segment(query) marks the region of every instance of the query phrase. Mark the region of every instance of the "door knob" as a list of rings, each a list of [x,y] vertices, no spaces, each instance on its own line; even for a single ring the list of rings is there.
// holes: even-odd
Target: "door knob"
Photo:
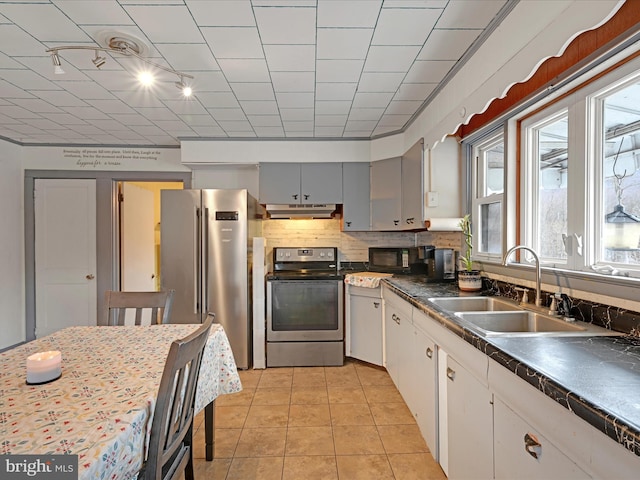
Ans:
[[[93,280],[95,278],[93,274],[89,274],[84,277],[88,280]]]

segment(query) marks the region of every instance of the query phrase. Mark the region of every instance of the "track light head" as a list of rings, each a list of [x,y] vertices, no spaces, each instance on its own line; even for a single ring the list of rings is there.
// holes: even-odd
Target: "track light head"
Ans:
[[[175,83],[176,87],[181,90],[185,98],[186,97],[190,97],[192,94],[192,88],[184,83],[182,76],[180,81]]]
[[[52,62],[54,66],[54,74],[65,74],[65,71],[62,69],[60,60],[58,55],[55,51],[51,53]]]
[[[93,63],[98,69],[106,63],[106,58],[98,55],[98,51],[96,49],[95,54],[95,58],[93,59],[92,60]]]

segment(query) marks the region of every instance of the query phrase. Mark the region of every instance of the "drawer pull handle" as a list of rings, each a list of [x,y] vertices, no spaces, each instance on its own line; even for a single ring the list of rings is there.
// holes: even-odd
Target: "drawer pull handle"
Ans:
[[[426,356],[430,359],[433,357],[433,350],[429,347],[428,346],[425,352]]]
[[[380,302],[373,302],[374,308],[377,308],[375,309],[379,308],[380,304]]]
[[[525,450],[534,458],[538,459],[541,455],[542,451],[542,446],[537,439],[534,434],[527,433],[524,437],[525,446]]]
[[[447,367],[447,373],[446,373],[448,378],[452,381],[456,380],[455,379],[455,370],[454,370],[449,367]]]

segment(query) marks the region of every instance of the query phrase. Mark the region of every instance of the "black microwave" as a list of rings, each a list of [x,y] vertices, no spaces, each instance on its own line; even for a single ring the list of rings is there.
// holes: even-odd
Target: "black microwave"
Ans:
[[[420,257],[419,252],[419,247],[370,247],[368,251],[369,255],[369,270],[374,272],[395,273],[426,273],[427,266]]]

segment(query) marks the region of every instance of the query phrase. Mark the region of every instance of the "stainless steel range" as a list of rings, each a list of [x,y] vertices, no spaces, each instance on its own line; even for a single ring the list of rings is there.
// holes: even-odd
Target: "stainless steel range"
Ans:
[[[292,248],[284,248],[280,247],[273,250],[273,273],[267,276],[267,367],[282,366],[319,366],[344,365],[344,337],[343,314],[344,292],[343,277],[339,272],[339,267],[336,247]]]

